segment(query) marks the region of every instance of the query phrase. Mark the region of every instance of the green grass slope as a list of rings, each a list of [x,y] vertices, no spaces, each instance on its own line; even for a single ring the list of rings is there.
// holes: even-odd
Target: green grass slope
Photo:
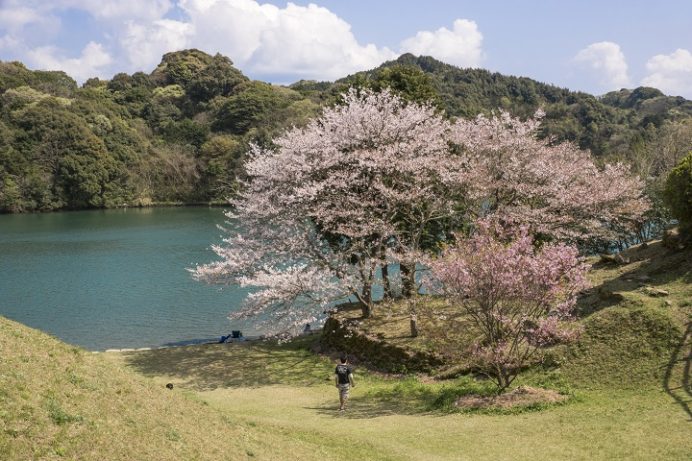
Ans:
[[[114,364],[103,357],[63,343],[45,334],[0,317],[0,459],[10,461],[66,459],[75,460],[174,460],[221,459],[231,452],[235,459],[246,459],[270,449],[246,427],[230,418],[210,409],[189,392],[177,388],[170,390]]]
[[[669,367],[675,368],[675,364],[671,358],[682,336],[681,326],[663,308],[615,306],[594,314],[584,321],[584,331],[579,341],[570,348],[562,368],[569,381],[582,387],[609,386],[629,388],[654,387],[659,386]]]
[[[670,386],[690,390],[689,367],[692,354],[689,333],[692,317],[692,250],[678,251],[666,249],[660,241],[648,245],[634,247],[623,253],[623,257],[630,263],[618,265],[595,264],[590,276],[594,285],[589,295],[580,300],[579,308],[584,330],[580,340],[568,349],[562,369],[571,382],[577,385],[590,387],[607,386],[633,388]]]

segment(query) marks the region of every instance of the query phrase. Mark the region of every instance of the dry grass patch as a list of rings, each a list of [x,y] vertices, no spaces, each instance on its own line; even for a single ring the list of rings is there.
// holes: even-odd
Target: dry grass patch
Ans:
[[[568,397],[553,390],[538,388],[527,386],[521,386],[513,390],[500,395],[490,396],[468,395],[460,397],[455,403],[456,407],[462,409],[511,409],[535,407],[564,402]]]

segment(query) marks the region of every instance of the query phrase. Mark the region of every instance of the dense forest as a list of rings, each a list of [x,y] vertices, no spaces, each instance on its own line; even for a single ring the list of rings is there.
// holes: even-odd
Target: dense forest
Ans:
[[[692,101],[666,95],[653,88],[624,89],[598,97],[553,86],[527,78],[507,76],[480,69],[461,69],[433,59],[406,54],[371,71],[361,72],[333,82],[301,81],[286,87],[247,79],[226,56],[212,56],[195,49],[166,54],[152,73],[117,74],[110,80],[89,79],[80,87],[64,72],[30,70],[18,62],[0,62],[0,213],[131,206],[172,203],[220,203],[233,194],[242,175],[242,165],[249,143],[269,145],[274,136],[290,126],[300,126],[319,113],[322,107],[338,103],[343,92],[352,86],[377,90],[388,87],[412,102],[430,101],[448,117],[469,117],[502,109],[520,117],[529,117],[540,107],[547,113],[540,134],[557,142],[570,140],[604,160],[623,160],[632,165],[633,171],[648,180],[650,197],[658,201],[665,176],[692,146]]]

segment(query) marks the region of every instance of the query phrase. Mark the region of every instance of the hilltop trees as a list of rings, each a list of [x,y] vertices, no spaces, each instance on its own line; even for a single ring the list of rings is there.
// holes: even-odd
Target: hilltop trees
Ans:
[[[197,49],[165,54],[161,63],[152,73],[117,74],[110,80],[88,79],[81,88],[63,72],[30,71],[19,63],[0,63],[0,212],[43,211],[70,208],[133,206],[165,202],[193,203],[225,201],[237,187],[236,178],[242,175],[242,156],[251,142],[265,143],[289,125],[302,126],[318,112],[318,106],[297,92],[284,87],[251,81],[232,65],[231,60],[221,55],[211,56]]]
[[[322,89],[322,94],[332,94],[334,89],[347,84],[357,84],[382,80],[382,87],[389,83],[406,97],[412,81],[408,78],[391,80],[384,69],[393,68],[395,76],[403,68],[408,77],[415,76],[417,70],[425,75],[425,86],[431,89],[447,115],[454,117],[472,118],[480,114],[488,114],[500,108],[523,119],[531,116],[538,108],[544,108],[546,116],[538,134],[542,137],[573,142],[580,148],[590,150],[596,158],[631,160],[631,155],[639,143],[654,141],[659,135],[659,129],[665,126],[666,122],[689,120],[692,115],[692,102],[681,97],[664,96],[659,90],[643,87],[632,90],[620,90],[601,97],[541,83],[526,77],[508,76],[482,69],[460,68],[440,62],[429,56],[414,56],[407,53],[392,61],[386,62],[376,69],[357,73]]]
[[[104,140],[95,134],[74,111],[68,100],[36,92],[36,100],[13,101],[12,122],[23,131],[7,130],[0,143],[4,144],[0,157],[4,171],[0,171],[0,181],[10,185],[11,193],[8,198],[0,195],[0,209],[6,208],[11,210],[20,211],[35,209],[76,208],[116,206],[129,198],[128,172],[122,160],[109,155]]]
[[[199,203],[225,201],[238,187],[237,179],[242,177],[243,154],[251,143],[270,145],[272,139],[291,126],[305,126],[323,107],[341,103],[341,94],[351,86],[378,91],[388,88],[404,100],[420,104],[431,103],[448,117],[475,117],[478,113],[489,114],[498,107],[524,119],[543,106],[547,114],[536,133],[553,145],[565,139],[592,151],[599,164],[619,159],[634,165],[634,171],[647,181],[647,194],[655,205],[641,231],[659,230],[670,217],[661,200],[665,175],[688,150],[692,102],[680,97],[670,97],[650,88],[617,91],[600,98],[539,83],[527,78],[509,77],[479,69],[460,69],[429,58],[406,55],[370,71],[362,72],[334,82],[299,82],[288,87],[252,81],[242,74],[227,57],[191,49],[165,54],[153,73],[116,74],[111,80],[88,79],[81,88],[65,72],[31,71],[19,62],[0,62],[0,156],[0,190],[0,212],[151,204],[163,202]],[[69,125],[86,137],[89,130],[103,145],[90,141],[92,156],[102,160],[72,159],[61,172],[47,167],[40,153],[41,131],[24,122],[27,112],[40,111],[49,105],[56,106],[55,118],[70,117]],[[53,155],[60,158],[69,154],[67,144],[53,143]],[[220,136],[235,147],[220,154],[216,148]],[[104,197],[88,197],[98,176]],[[99,163],[106,165],[108,172],[100,171]],[[59,177],[67,180],[66,184],[58,184]],[[84,179],[92,184],[79,186]]]

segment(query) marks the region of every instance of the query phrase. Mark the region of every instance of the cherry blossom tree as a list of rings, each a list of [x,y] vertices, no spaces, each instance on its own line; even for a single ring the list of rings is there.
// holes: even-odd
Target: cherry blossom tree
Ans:
[[[378,267],[385,272],[391,262],[400,264],[404,291],[414,294],[415,269],[428,253],[439,252],[441,243],[451,243],[453,233],[473,216],[493,216],[500,222],[521,224],[552,239],[580,241],[589,238],[607,238],[614,230],[640,218],[648,205],[641,197],[642,182],[629,176],[623,165],[608,165],[599,170],[588,153],[567,144],[553,145],[535,138],[539,118],[522,122],[507,115],[450,123],[431,106],[405,102],[387,90],[380,92],[351,90],[343,96],[343,104],[328,109],[304,128],[293,128],[273,141],[273,147],[253,146],[245,166],[248,180],[230,204],[228,234],[223,243],[213,248],[220,260],[193,269],[194,277],[213,283],[229,283],[256,288],[232,318],[264,317],[269,330],[283,330],[315,321],[318,314],[337,301],[356,297],[366,318],[373,310],[372,291]]]
[[[469,317],[479,336],[469,352],[474,365],[497,384],[499,393],[504,391],[522,369],[536,359],[539,352],[545,347],[574,339],[578,331],[574,324],[572,315],[578,292],[588,287],[585,275],[589,267],[578,256],[578,250],[573,246],[548,243],[537,249],[526,225],[510,232],[491,220],[479,220],[475,232],[469,239],[459,239],[457,244],[445,250],[441,257],[430,262],[431,272],[437,282],[436,289]]]
[[[248,297],[244,307],[231,317],[238,318],[263,316],[276,330],[314,321],[317,314],[336,300],[355,296],[363,307],[363,316],[369,316],[373,306],[372,291],[376,270],[394,261],[412,263],[433,235],[439,239],[459,214],[466,172],[462,157],[451,155],[448,139],[450,124],[430,106],[404,102],[387,90],[380,93],[352,90],[343,96],[343,105],[326,109],[323,115],[302,129],[292,129],[274,141],[273,148],[253,147],[246,165],[248,180],[240,194],[231,201],[229,234],[222,245],[212,247],[221,260],[194,269],[194,276],[207,282],[232,283],[259,288]]]
[[[488,118],[482,115],[473,120],[458,120],[453,126],[452,139],[462,150],[473,176],[469,181],[478,200],[480,216],[493,214],[507,221],[530,226],[532,231],[558,240],[584,243],[593,240],[612,241],[620,234],[634,231],[649,207],[649,203],[644,197],[644,181],[631,174],[628,166],[620,163],[598,167],[588,151],[581,150],[571,143],[554,144],[548,139],[539,140],[536,135],[543,114],[539,112],[534,118],[523,122],[502,111],[498,116]]]

